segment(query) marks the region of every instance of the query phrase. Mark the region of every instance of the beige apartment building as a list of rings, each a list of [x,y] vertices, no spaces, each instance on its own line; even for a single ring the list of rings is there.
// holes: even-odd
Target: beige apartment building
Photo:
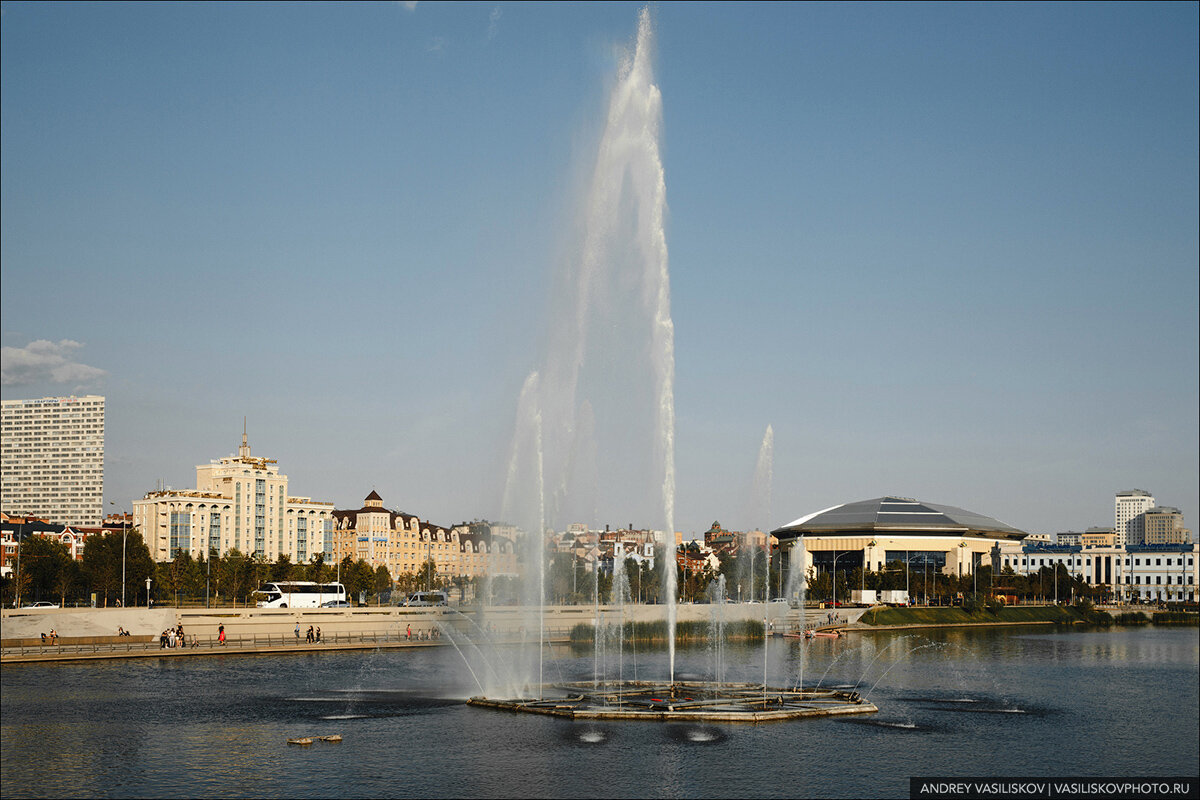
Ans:
[[[224,554],[233,549],[273,561],[283,554],[296,563],[306,563],[319,553],[329,562],[334,556],[333,504],[288,494],[288,477],[280,473],[275,460],[252,456],[245,433],[238,454],[196,466],[196,489],[153,491],[133,503],[134,525],[141,531],[155,561],[172,560],[177,553],[186,552],[197,558],[208,552]]]
[[[1182,512],[1177,508],[1164,506],[1151,508],[1144,513],[1145,544],[1149,545],[1168,544],[1185,544],[1191,542],[1191,531],[1184,526],[1184,520]]]
[[[470,523],[447,528],[422,520],[417,516],[385,508],[382,497],[374,490],[365,498],[363,508],[351,510],[335,510],[332,515],[335,532],[335,548],[339,560],[348,555],[355,560],[361,559],[373,567],[386,566],[393,579],[404,573],[417,573],[428,559],[434,561],[439,579],[518,573],[514,539],[495,532],[487,523]]]
[[[88,395],[81,397],[52,397],[22,400],[3,400],[0,421],[0,501],[3,512],[15,516],[33,516],[56,524],[74,526],[99,526],[103,515],[105,428],[105,400],[103,396]]]

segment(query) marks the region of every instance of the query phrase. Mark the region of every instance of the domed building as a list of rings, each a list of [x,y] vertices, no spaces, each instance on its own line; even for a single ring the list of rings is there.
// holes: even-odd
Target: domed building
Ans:
[[[1018,544],[1029,534],[988,516],[959,508],[900,497],[888,496],[839,505],[804,516],[772,532],[784,550],[792,550],[793,558],[802,553],[803,564],[791,564],[791,568],[803,568],[807,576],[816,572],[853,570],[865,565],[867,570],[878,571],[893,562],[907,563],[909,570],[938,570],[945,574],[968,575],[982,563],[998,564],[1001,544]],[[791,548],[798,540],[804,544],[801,552]]]

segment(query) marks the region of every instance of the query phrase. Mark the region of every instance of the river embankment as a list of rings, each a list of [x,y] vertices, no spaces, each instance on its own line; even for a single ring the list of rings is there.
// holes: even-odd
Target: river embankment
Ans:
[[[259,654],[297,652],[297,646],[307,645],[309,629],[319,630],[325,649],[373,649],[377,647],[406,647],[417,642],[446,643],[438,634],[450,628],[471,637],[483,633],[495,639],[517,641],[537,634],[539,624],[550,641],[569,642],[571,631],[581,624],[594,624],[597,609],[591,606],[548,606],[540,610],[509,606],[449,606],[439,607],[372,607],[300,609],[210,608],[195,607],[36,609],[4,610],[0,616],[0,658],[5,664],[19,661],[199,655],[214,653],[251,652]],[[658,605],[626,605],[621,613],[628,622],[651,623],[662,619],[666,609]],[[730,622],[763,619],[763,604],[723,605],[723,617]],[[711,619],[713,605],[689,604],[677,608],[680,623],[700,623]],[[189,647],[160,650],[157,640],[164,631],[182,627]],[[615,609],[602,605],[599,610],[606,622]],[[40,637],[53,631],[58,635],[54,642],[44,643]],[[227,641],[223,646],[218,641],[222,628]],[[117,637],[121,629],[131,635]]]

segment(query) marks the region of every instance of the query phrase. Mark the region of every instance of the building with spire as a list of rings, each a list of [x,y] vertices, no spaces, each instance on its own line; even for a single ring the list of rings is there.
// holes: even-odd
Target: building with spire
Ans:
[[[134,521],[156,561],[172,560],[181,551],[198,558],[208,552],[223,554],[233,549],[273,561],[283,554],[296,563],[306,563],[319,553],[328,561],[333,559],[333,504],[288,494],[288,477],[280,472],[274,459],[252,456],[245,428],[238,454],[196,466],[196,489],[183,490],[166,489],[150,492],[134,503]]]

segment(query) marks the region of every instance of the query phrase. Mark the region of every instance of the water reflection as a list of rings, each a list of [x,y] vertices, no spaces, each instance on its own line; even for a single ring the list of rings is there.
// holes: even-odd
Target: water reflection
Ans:
[[[868,687],[881,712],[868,718],[814,720],[758,726],[627,724],[587,724],[466,708],[471,681],[450,649],[367,653],[333,653],[289,658],[237,657],[4,667],[0,713],[0,792],[4,797],[57,796],[349,797],[367,795],[546,797],[788,795],[905,796],[912,767],[951,774],[967,765],[986,774],[1066,775],[1095,773],[1094,743],[1105,742],[1105,773],[1185,773],[1200,770],[1197,671],[1200,640],[1195,629],[1145,629],[1100,633],[1015,630],[953,631],[770,644],[767,663],[772,682],[795,682],[802,662],[806,684]],[[730,680],[762,680],[762,647],[735,643],[729,646],[725,668]],[[568,650],[558,650],[547,673],[587,679],[592,663]],[[344,734],[344,744],[289,749],[287,737]],[[706,653],[682,651],[681,672],[703,677],[710,664]],[[653,676],[665,668],[665,652],[639,651],[639,673]],[[764,758],[763,753],[798,753],[800,759]],[[995,742],[1004,742],[1004,764],[995,763]]]

